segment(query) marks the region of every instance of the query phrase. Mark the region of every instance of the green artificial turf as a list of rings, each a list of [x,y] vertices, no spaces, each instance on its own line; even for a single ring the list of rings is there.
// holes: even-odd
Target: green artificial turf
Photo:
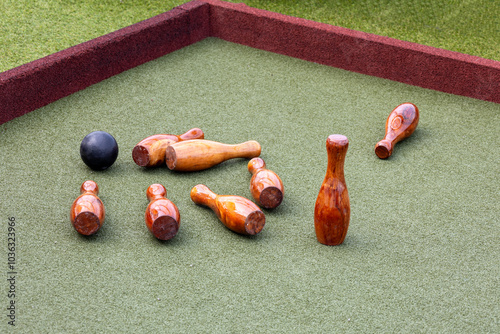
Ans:
[[[3,220],[0,247],[6,275],[7,217],[16,217],[17,329],[18,333],[273,333],[493,333],[499,330],[500,209],[498,176],[500,171],[500,104],[451,95],[332,68],[210,38],[123,73],[0,126],[0,211]],[[236,159],[197,173],[175,173],[166,168],[146,169],[136,166],[131,157],[132,147],[146,136],[159,133],[182,133],[195,126],[204,129],[205,138],[232,144],[254,139],[262,143],[262,159],[283,179],[286,195],[280,208],[266,211],[266,227],[255,237],[242,237],[225,228],[210,209],[196,205],[188,198],[191,187],[202,182],[218,193],[250,197],[247,159]],[[327,247],[316,242],[313,220],[314,205],[326,168],[325,138],[332,133],[345,134],[350,142],[345,164],[345,175],[351,203],[351,223],[343,246]],[[170,242],[158,242],[145,227],[146,189],[151,183],[162,183],[181,214],[181,230]],[[103,228],[90,239],[76,234],[69,221],[69,209],[84,179],[96,180],[107,214]],[[374,153],[374,144],[383,137],[386,117],[395,106],[408,100],[420,107],[420,122],[413,136],[396,145],[392,158],[380,161]],[[121,150],[117,162],[103,173],[89,170],[79,158],[79,145],[85,134],[95,130],[106,130],[116,137]],[[8,284],[3,279],[0,304],[6,315]],[[0,319],[0,333],[9,328],[5,315]]]
[[[269,10],[289,15],[414,42],[500,61],[500,2],[493,0],[452,1],[448,0],[350,1],[332,1],[249,0],[244,2],[253,7]],[[188,1],[182,0],[152,0],[148,1],[130,0],[96,0],[74,1],[38,0],[1,0],[0,5],[0,71],[4,71],[132,24],[169,10]]]

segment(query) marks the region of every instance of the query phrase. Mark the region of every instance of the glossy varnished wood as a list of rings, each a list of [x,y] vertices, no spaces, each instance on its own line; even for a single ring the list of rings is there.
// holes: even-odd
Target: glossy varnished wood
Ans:
[[[248,164],[248,169],[252,176],[250,183],[250,190],[253,197],[259,205],[267,209],[273,209],[280,205],[283,199],[284,193],[284,187],[281,178],[274,172],[266,168],[266,164],[262,158],[257,157],[250,160]]]
[[[104,205],[98,196],[99,190],[97,183],[91,180],[88,180],[82,183],[80,190],[81,195],[73,202],[70,212],[70,220],[76,231],[83,235],[91,235],[96,233],[101,227],[104,221],[105,213]]]
[[[150,202],[145,213],[145,222],[147,227],[155,237],[161,240],[168,240],[173,238],[178,232],[180,225],[180,216],[179,211],[176,205],[168,199],[166,197],[167,192],[164,186],[160,184],[153,184],[146,190],[147,197]]]
[[[210,168],[227,160],[235,158],[251,158],[259,156],[261,152],[261,147],[259,143],[255,141],[249,141],[239,144],[232,145],[208,140],[190,140],[176,143],[167,147],[166,154],[166,162],[169,169],[177,171],[198,171]]]
[[[165,163],[165,152],[167,147],[172,144],[181,141],[196,139],[204,139],[204,134],[202,130],[198,128],[194,128],[181,135],[159,134],[150,136],[142,140],[133,148],[132,155],[134,162],[138,165],[144,167],[152,167],[162,165]]]
[[[265,216],[258,206],[244,197],[232,195],[218,195],[213,192],[205,185],[200,184],[192,188],[191,193],[191,199],[197,204],[207,206],[213,210],[224,225],[231,230],[237,233],[245,235],[255,235],[262,231],[265,224]]]
[[[385,129],[385,137],[375,145],[375,152],[378,157],[382,159],[385,159],[391,156],[393,151],[394,145],[398,142],[410,136],[415,130],[418,124],[419,118],[419,110],[413,103],[403,103],[395,108],[390,114],[387,119]]]
[[[326,245],[339,245],[343,243],[348,229],[350,217],[350,205],[348,193],[344,175],[344,164],[348,146],[348,138],[342,135],[330,135],[327,139],[326,144],[328,160],[327,166],[326,175],[322,184],[315,204],[314,221],[316,235],[319,242]]]

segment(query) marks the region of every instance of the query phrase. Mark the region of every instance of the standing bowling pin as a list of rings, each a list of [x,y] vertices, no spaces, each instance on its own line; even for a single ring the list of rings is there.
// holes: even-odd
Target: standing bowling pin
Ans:
[[[207,206],[213,210],[224,225],[231,230],[237,233],[245,235],[256,235],[262,230],[265,224],[265,216],[258,206],[249,200],[243,197],[230,195],[217,195],[204,185],[200,184],[192,188],[190,195],[192,200],[197,204]]]
[[[263,159],[257,157],[250,160],[248,164],[248,169],[252,176],[250,184],[250,190],[255,201],[264,208],[271,209],[275,208],[281,204],[283,198],[284,192],[283,184],[279,176],[271,170],[266,169],[266,165]]]
[[[419,112],[417,106],[411,103],[403,103],[395,108],[390,114],[387,119],[385,129],[385,135],[384,139],[378,142],[375,147],[375,152],[378,157],[382,159],[386,159],[392,155],[393,148],[396,143],[410,136],[415,130],[418,124],[419,118]]]
[[[326,245],[340,245],[344,240],[348,230],[350,215],[350,207],[349,198],[344,176],[344,163],[346,154],[348,147],[348,140],[346,136],[334,134],[327,138],[326,145],[328,157],[328,161],[326,175],[319,192],[315,205],[314,220],[316,235],[319,242]]]
[[[204,139],[204,134],[202,130],[198,128],[194,128],[181,135],[159,134],[147,137],[141,141],[133,148],[132,155],[134,162],[141,167],[152,167],[161,165],[165,163],[165,152],[167,147],[172,144],[181,141],[196,139]]]
[[[204,170],[230,159],[237,158],[251,158],[259,156],[261,152],[261,147],[259,143],[255,141],[248,141],[240,144],[232,145],[206,140],[190,140],[176,143],[167,147],[166,154],[166,162],[169,169],[177,171],[197,171]]]
[[[164,186],[160,184],[153,184],[147,188],[147,197],[150,202],[145,213],[145,222],[147,227],[156,238],[162,240],[168,240],[174,237],[178,232],[180,224],[180,215],[178,209],[175,204],[166,198],[166,190]]]
[[[81,194],[73,203],[70,212],[70,220],[74,227],[80,234],[89,236],[96,233],[101,227],[104,221],[105,213],[104,205],[97,195],[99,191],[98,185],[93,181],[87,179],[81,186],[80,190]]]

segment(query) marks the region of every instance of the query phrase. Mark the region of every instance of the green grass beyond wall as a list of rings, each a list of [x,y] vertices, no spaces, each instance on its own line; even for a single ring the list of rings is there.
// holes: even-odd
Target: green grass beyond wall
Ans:
[[[500,61],[500,0],[477,0],[461,1],[439,0],[378,1],[316,0],[301,1],[293,0],[248,0],[243,2],[250,6],[316,21],[432,46]],[[0,72],[7,70],[146,19],[164,12],[188,1],[186,0],[87,0],[80,1],[33,0],[0,0]]]

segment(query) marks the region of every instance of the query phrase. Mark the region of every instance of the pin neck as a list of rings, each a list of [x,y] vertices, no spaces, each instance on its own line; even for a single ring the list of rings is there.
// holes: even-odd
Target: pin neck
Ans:
[[[163,198],[166,196],[166,190],[164,186],[160,184],[154,184],[150,186],[149,186],[147,190],[147,197],[149,201],[151,201]]]
[[[253,167],[249,169],[250,173],[253,175],[254,175],[265,169],[266,168],[260,167]]]
[[[328,156],[327,173],[327,177],[334,177],[338,178],[342,180],[344,179],[344,167],[345,157],[347,152],[348,146],[347,138],[343,137],[346,139],[339,142],[327,141],[327,152]],[[332,137],[331,135],[329,139]]]
[[[91,180],[86,180],[81,186],[81,190],[80,188],[81,194],[88,193],[90,193],[96,195],[98,194],[99,190],[98,186],[95,182]]]
[[[176,136],[179,142],[180,141],[181,141],[193,139],[202,139],[204,138],[204,134],[202,130],[198,128],[193,128],[187,132],[178,136]]]
[[[164,198],[165,197],[159,194],[154,194],[151,198],[150,196],[150,201],[151,201]]]
[[[218,195],[211,191],[207,186],[203,185],[200,184],[192,188],[191,193],[191,197],[194,202],[198,204],[208,206],[212,208],[216,205],[215,203]]]
[[[344,165],[343,161],[339,162],[339,161],[334,162],[329,160],[328,162],[327,169],[327,177],[334,177],[339,179],[343,181],[344,179]]]
[[[255,174],[263,170],[265,170],[266,166],[265,161],[260,158],[254,158],[250,160],[248,164],[248,170],[249,170],[251,174]]]

